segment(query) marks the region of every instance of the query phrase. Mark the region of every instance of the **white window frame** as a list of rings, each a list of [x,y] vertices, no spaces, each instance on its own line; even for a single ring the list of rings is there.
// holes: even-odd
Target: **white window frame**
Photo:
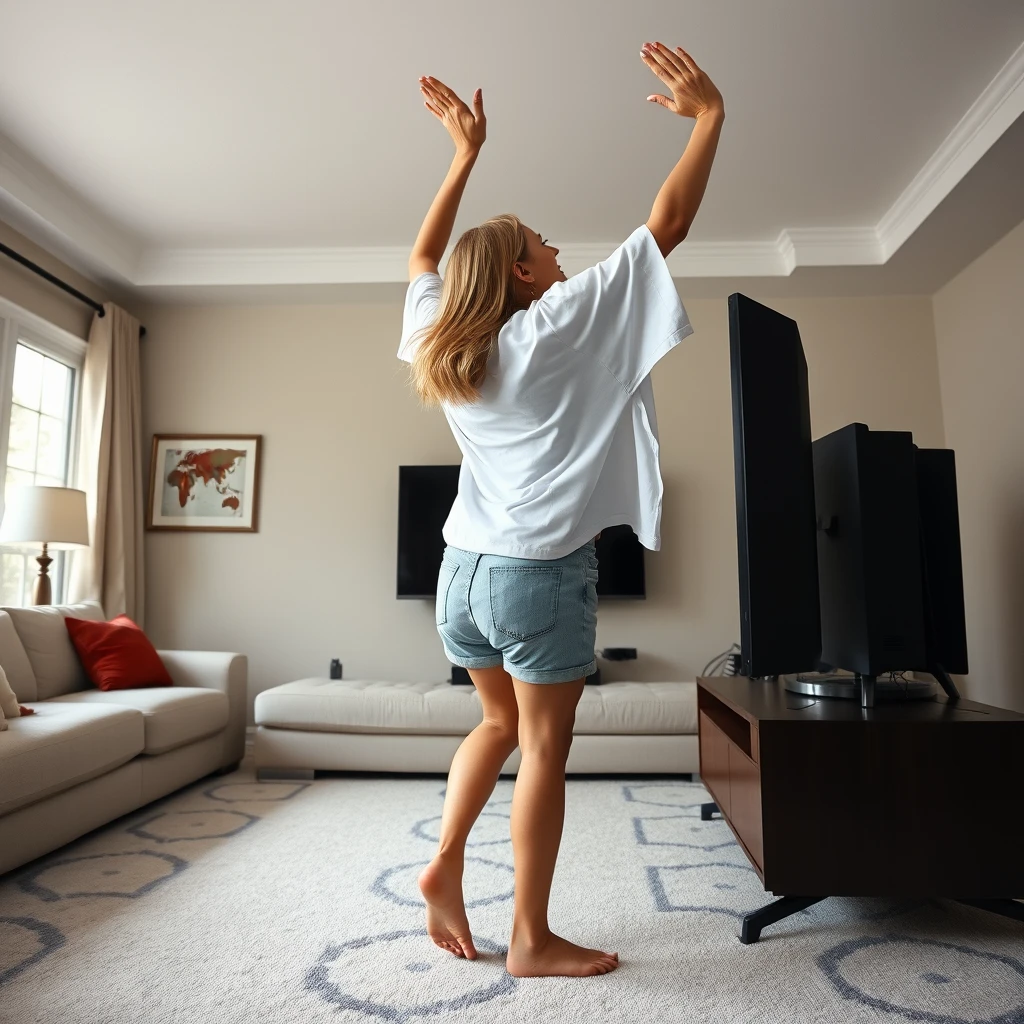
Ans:
[[[74,368],[75,374],[68,438],[68,486],[74,486],[77,479],[81,407],[81,384],[87,347],[85,341],[0,296],[0,466],[6,475],[13,396],[13,383],[17,346],[21,341],[42,354],[56,359]],[[55,603],[65,600],[69,574],[66,570],[62,579],[62,593],[54,596]],[[0,477],[0,517],[4,509],[3,477]]]

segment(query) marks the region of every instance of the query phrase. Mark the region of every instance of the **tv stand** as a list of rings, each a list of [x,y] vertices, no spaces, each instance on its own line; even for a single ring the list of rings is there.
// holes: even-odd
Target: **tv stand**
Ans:
[[[1016,842],[1024,817],[1024,715],[965,700],[934,699],[863,708],[852,702],[810,698],[788,693],[782,685],[739,678],[698,679],[698,713],[702,780],[715,801],[701,806],[702,821],[721,812],[766,890],[781,897],[744,917],[739,938],[744,943],[758,942],[762,929],[831,896],[868,896],[902,898],[949,898],[1024,922],[1024,866]]]

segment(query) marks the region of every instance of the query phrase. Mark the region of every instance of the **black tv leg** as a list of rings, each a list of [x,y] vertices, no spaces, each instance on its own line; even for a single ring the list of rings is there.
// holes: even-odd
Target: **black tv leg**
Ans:
[[[716,803],[712,802],[700,804],[700,817],[702,821],[709,821],[715,813],[719,813],[719,809]]]
[[[1004,916],[1013,919],[1024,922],[1024,904],[1013,899],[957,899],[958,902]]]
[[[758,942],[763,928],[801,911],[823,900],[828,897],[808,897],[786,896],[778,899],[758,910],[750,913],[743,917],[739,939],[744,945]]]
[[[934,662],[928,669],[940,685],[950,700],[957,701],[962,698],[954,681],[944,667],[939,662]]]

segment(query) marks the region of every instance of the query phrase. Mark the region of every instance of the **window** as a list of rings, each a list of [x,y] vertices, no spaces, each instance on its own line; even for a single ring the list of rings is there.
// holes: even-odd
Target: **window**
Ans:
[[[5,497],[12,486],[33,485],[70,486],[73,480],[79,382],[86,347],[85,343],[0,298],[0,454],[3,460]],[[33,584],[38,573],[37,552],[27,552],[0,547],[0,605],[30,605]],[[66,598],[68,558],[66,552],[52,552],[54,560],[50,568],[55,603]]]

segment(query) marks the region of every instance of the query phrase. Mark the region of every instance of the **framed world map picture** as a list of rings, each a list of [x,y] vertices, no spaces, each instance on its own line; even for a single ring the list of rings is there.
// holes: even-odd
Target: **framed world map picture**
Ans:
[[[259,473],[262,435],[226,435],[164,434],[153,436],[147,524],[151,530],[182,530],[255,532],[258,526]]]

